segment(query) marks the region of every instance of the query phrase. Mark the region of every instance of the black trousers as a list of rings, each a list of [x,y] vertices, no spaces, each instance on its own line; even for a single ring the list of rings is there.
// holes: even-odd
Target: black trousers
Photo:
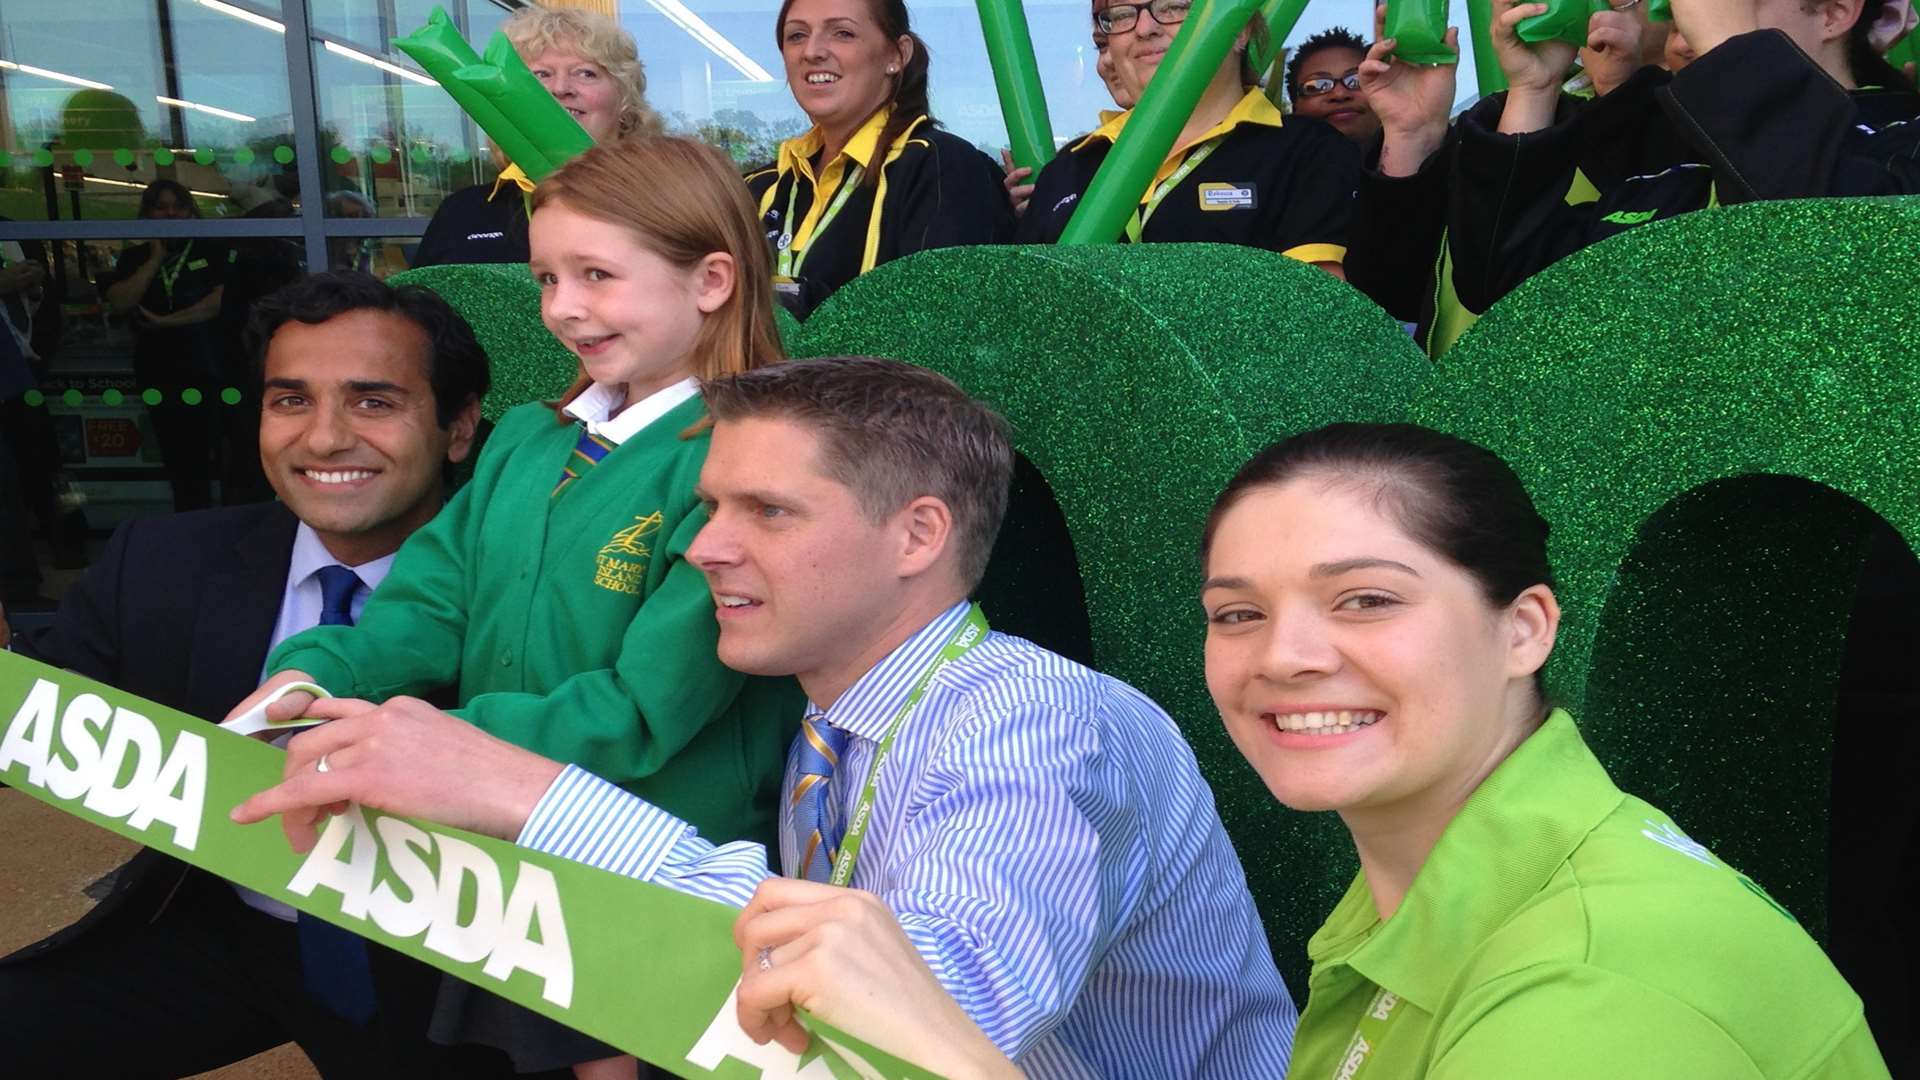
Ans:
[[[7,1074],[35,1078],[172,1078],[216,1068],[289,1041],[297,1042],[327,1080],[354,1078],[482,1078],[515,1076],[505,1055],[488,1047],[440,1047],[426,1038],[440,973],[391,950],[369,944],[379,1011],[366,1026],[352,1025],[313,1000],[303,989],[296,926],[245,906],[224,881],[194,870],[157,916],[129,910],[50,952],[0,966],[0,1017],[5,1017]]]

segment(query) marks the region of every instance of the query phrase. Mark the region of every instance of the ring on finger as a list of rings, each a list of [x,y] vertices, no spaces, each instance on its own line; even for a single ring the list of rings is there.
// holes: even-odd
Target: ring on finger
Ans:
[[[330,767],[328,761],[328,755],[323,753],[317,760],[315,767],[317,772],[322,773],[326,773],[330,771]]]
[[[757,963],[760,971],[770,971],[774,965],[771,958],[772,946],[762,946],[758,949],[757,958]]]

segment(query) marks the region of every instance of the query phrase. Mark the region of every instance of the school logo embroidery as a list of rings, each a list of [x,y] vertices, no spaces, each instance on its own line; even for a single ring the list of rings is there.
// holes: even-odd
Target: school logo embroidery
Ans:
[[[628,595],[639,595],[651,554],[650,538],[662,528],[663,516],[657,511],[649,515],[635,517],[635,523],[620,530],[597,552],[594,585]]]
[[[1254,185],[1220,182],[1211,182],[1198,185],[1199,210],[1213,212],[1241,209],[1253,209],[1257,206]]]

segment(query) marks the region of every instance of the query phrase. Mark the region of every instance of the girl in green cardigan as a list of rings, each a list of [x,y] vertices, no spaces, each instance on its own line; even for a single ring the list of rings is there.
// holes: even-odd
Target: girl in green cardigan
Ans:
[[[354,626],[322,626],[286,641],[268,660],[272,676],[236,715],[288,681],[312,681],[339,696],[377,702],[456,686],[459,716],[500,738],[604,776],[696,825],[704,837],[772,842],[785,752],[804,705],[793,681],[748,678],[723,666],[716,657],[717,625],[704,576],[683,555],[706,518],[693,492],[708,444],[698,380],[779,360],[767,246],[739,178],[715,151],[687,139],[653,138],[602,144],[544,180],[532,195],[531,258],[545,324],[580,360],[580,376],[559,402],[520,405],[503,415],[467,485],[399,550],[391,571]],[[615,1052],[451,979],[444,987],[434,1037],[504,1044],[524,1071],[574,1065]],[[580,1067],[581,1075],[634,1075],[631,1058]],[[305,694],[293,694],[275,712],[306,708]],[[331,716],[356,706],[333,702],[310,712]]]

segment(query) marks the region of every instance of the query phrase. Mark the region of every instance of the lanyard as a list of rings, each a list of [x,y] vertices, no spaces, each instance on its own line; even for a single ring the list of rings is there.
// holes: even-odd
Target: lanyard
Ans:
[[[1358,1023],[1346,1049],[1335,1064],[1333,1073],[1329,1080],[1352,1080],[1359,1076],[1394,1024],[1405,1010],[1396,1010],[1402,1003],[1398,995],[1382,988],[1375,993]]]
[[[845,886],[850,882],[875,799],[879,774],[906,719],[917,707],[933,680],[945,666],[958,659],[987,636],[988,624],[978,604],[972,604],[964,621],[919,679],[896,715],[877,749],[858,802],[853,811],[829,880],[832,885]]]
[[[1144,210],[1137,208],[1124,228],[1129,242],[1140,243],[1144,227],[1164,198],[1201,164],[1205,161],[1224,139],[1224,133],[1207,141],[1188,154],[1182,165],[1160,185],[1155,189],[1147,200]]]
[[[777,243],[776,276],[792,279],[796,277],[812,245],[839,214],[862,179],[865,170],[856,164],[844,177],[832,200],[811,234],[807,248],[798,252],[794,252],[795,216],[799,178],[797,172],[790,187],[782,233]]]
[[[169,262],[163,262],[159,274],[169,309],[172,307],[174,285],[191,254],[193,242],[190,240],[177,258]]]

